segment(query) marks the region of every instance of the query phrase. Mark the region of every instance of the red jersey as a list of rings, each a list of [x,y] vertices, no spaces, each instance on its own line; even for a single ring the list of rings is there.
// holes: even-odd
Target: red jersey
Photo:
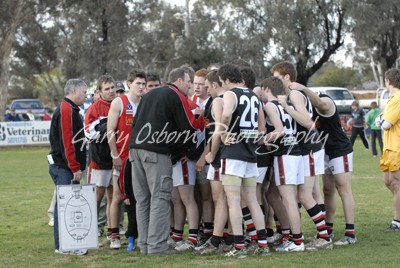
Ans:
[[[128,147],[132,130],[132,125],[137,108],[137,106],[129,99],[127,95],[124,94],[118,97],[122,103],[122,109],[119,118],[117,127],[116,138],[116,146],[122,160],[128,157],[129,149]]]

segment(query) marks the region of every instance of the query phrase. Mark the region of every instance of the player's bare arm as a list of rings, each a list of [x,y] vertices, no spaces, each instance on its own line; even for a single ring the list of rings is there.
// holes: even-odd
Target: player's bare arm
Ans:
[[[279,138],[284,135],[284,133],[283,126],[278,113],[275,106],[271,103],[267,103],[264,105],[264,109],[267,115],[267,118],[274,127],[274,131],[267,134],[264,139],[266,145],[267,145],[271,142],[275,141]]]
[[[289,96],[290,102],[294,105],[294,109],[290,108],[287,103],[286,98],[285,100],[283,96],[278,96],[278,100],[279,102],[284,108],[292,117],[299,124],[307,129],[311,129],[313,126],[313,122],[309,115],[309,114],[306,108],[306,104],[304,95],[302,95],[299,91],[293,90]]]
[[[314,92],[305,86],[296,82],[292,82],[288,87],[292,90],[296,90],[303,91],[309,98],[312,104],[321,114],[328,115],[332,114],[334,111],[333,103],[328,99],[330,98],[323,97],[319,97],[317,93]]]
[[[258,115],[258,128],[259,134],[260,136],[265,135],[265,130],[266,132],[265,125],[265,116],[263,110],[263,106],[261,102],[260,105]],[[263,140],[261,138],[258,143],[260,146],[263,142]]]
[[[213,102],[212,109],[213,115],[214,113],[215,129],[212,138],[210,149],[210,152],[206,154],[205,159],[208,163],[212,163],[214,160],[220,146],[221,142],[221,133],[225,130],[221,125],[221,118],[223,107],[223,100],[219,98],[220,99],[215,99]]]
[[[227,91],[224,95],[223,100],[223,109],[221,117],[221,122],[222,126],[226,126],[226,128],[221,137],[221,141],[226,145],[229,145],[234,143],[235,141],[234,137],[230,136],[228,132],[228,128],[231,122],[232,118],[232,114],[234,110],[237,103],[236,95],[232,92],[231,91]]]
[[[109,112],[108,116],[107,127],[107,137],[109,145],[111,151],[111,155],[113,160],[113,167],[117,170],[121,170],[122,162],[122,158],[121,160],[120,155],[117,149],[116,140],[116,131],[118,124],[119,117],[121,113],[122,109],[122,104],[120,98],[117,98],[112,101]]]

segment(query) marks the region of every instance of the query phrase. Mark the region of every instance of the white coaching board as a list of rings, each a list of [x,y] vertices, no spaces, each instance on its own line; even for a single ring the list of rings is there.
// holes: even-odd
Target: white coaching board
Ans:
[[[59,225],[59,244],[60,250],[65,251],[77,249],[83,249],[98,248],[97,212],[96,191],[96,186],[89,184],[72,184],[70,185],[61,185],[57,186],[58,221]]]

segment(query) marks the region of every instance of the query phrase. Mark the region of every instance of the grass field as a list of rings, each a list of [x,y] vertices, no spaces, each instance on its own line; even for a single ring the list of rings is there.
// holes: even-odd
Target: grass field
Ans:
[[[0,267],[161,267],[288,267],[398,267],[400,258],[398,247],[400,233],[384,233],[383,231],[389,224],[392,218],[392,197],[382,181],[382,174],[379,170],[379,158],[373,158],[370,151],[364,151],[359,140],[355,143],[353,185],[353,190],[357,206],[356,221],[356,232],[359,242],[354,245],[327,251],[284,254],[273,253],[270,257],[251,257],[241,260],[218,256],[198,257],[188,253],[167,257],[142,257],[137,250],[132,254],[126,253],[125,249],[117,250],[112,250],[107,247],[89,251],[87,256],[61,256],[54,254],[53,245],[53,229],[47,225],[47,210],[51,199],[54,186],[48,172],[48,165],[46,159],[49,148],[15,149],[0,149]],[[344,233],[344,220],[339,197],[338,208],[335,220],[335,228],[336,240]],[[306,237],[312,236],[316,233],[308,216],[303,212],[303,231]]]

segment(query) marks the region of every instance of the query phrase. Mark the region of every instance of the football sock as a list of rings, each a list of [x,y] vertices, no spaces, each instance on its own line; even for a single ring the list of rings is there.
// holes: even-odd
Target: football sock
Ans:
[[[317,229],[318,234],[317,235],[318,238],[322,238],[328,241],[329,241],[329,236],[327,230],[325,221],[325,217],[319,205],[317,203],[315,206],[308,210],[307,211],[307,212],[313,221]]]
[[[243,219],[246,226],[246,230],[248,235],[250,236],[252,240],[257,240],[257,233],[255,228],[254,223],[252,219],[250,211],[248,207],[244,207],[246,208],[242,208]]]

